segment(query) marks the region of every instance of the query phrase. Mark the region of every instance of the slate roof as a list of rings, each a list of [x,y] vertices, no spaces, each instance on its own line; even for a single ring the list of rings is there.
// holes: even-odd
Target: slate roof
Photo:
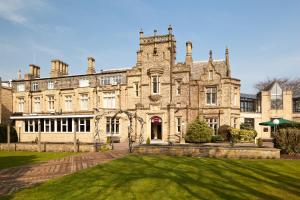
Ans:
[[[208,61],[194,61],[191,70],[191,76],[192,80],[199,80],[201,75],[205,74],[204,73],[204,69],[208,66]],[[213,60],[212,64],[213,64],[217,72],[221,74],[222,77],[226,77],[227,66],[226,65],[225,60]]]
[[[257,99],[257,95],[253,94],[251,94],[241,93],[240,96],[242,98]]]

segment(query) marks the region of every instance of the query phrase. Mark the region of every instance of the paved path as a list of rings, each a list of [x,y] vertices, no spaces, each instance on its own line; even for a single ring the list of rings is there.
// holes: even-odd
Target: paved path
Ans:
[[[103,152],[83,153],[79,155],[66,157],[52,160],[42,163],[30,165],[11,168],[5,169],[0,170],[0,196],[11,193],[22,188],[30,187],[35,184],[57,177],[73,173],[86,168],[90,167],[115,159],[125,156],[129,152],[126,150],[113,150],[115,151]]]

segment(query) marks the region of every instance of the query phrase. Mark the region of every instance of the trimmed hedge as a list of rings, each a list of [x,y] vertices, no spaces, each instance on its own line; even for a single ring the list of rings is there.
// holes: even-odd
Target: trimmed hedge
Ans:
[[[187,132],[185,137],[185,141],[191,143],[203,143],[210,142],[212,138],[213,132],[213,130],[208,126],[206,122],[202,121],[198,118],[188,125]]]
[[[0,143],[7,143],[7,125],[3,124],[0,124]],[[13,142],[18,142],[18,136],[16,131],[14,127],[11,126],[10,129],[10,142],[15,143]]]

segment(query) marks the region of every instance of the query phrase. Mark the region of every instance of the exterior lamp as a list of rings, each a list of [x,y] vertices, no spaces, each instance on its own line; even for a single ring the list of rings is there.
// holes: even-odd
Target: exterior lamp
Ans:
[[[278,126],[280,122],[279,119],[275,119],[274,118],[273,123],[275,126],[275,131],[274,129],[276,135],[277,131],[277,126]]]

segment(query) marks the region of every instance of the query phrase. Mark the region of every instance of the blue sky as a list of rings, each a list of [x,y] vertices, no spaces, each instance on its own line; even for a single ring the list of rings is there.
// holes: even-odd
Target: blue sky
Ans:
[[[87,56],[93,56],[96,60],[97,70],[132,66],[135,64],[138,45],[139,29],[143,28],[145,35],[153,34],[153,29],[158,29],[158,33],[166,33],[169,24],[171,24],[177,41],[177,61],[184,61],[185,51],[185,42],[189,40],[193,42],[193,60],[207,60],[209,49],[213,49],[213,59],[223,59],[226,45],[230,50],[230,58],[233,76],[240,79],[242,84],[241,92],[255,92],[253,86],[258,81],[274,77],[284,77],[295,78],[300,76],[300,1],[266,0],[256,0],[242,1],[238,0],[192,1],[156,0],[142,1],[138,0],[118,1],[50,0],[0,0],[0,76],[6,80],[16,78],[19,69],[24,73],[28,72],[30,62],[41,66],[42,76],[48,76],[52,59],[56,58],[61,59],[70,65],[70,74],[78,74],[85,73],[87,66]]]

